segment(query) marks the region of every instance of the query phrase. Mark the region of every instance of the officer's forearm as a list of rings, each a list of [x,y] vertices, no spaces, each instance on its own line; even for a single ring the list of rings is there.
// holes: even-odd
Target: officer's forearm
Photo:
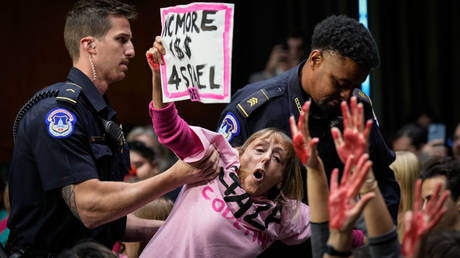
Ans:
[[[153,71],[152,74],[152,98],[153,106],[158,109],[159,109],[163,108],[167,106],[167,103],[163,103],[162,96],[161,83],[161,79],[160,72],[158,71]]]
[[[185,180],[177,170],[184,167],[175,165],[166,171],[154,177],[135,183],[100,181],[96,179],[85,181],[74,186],[75,205],[78,211],[78,215],[83,224],[89,228],[94,228],[127,215],[142,206],[183,184]]]
[[[149,241],[159,228],[163,225],[164,221],[160,220],[155,220],[139,218],[132,214],[129,214],[127,217],[126,229],[122,240],[127,242],[138,241]]]

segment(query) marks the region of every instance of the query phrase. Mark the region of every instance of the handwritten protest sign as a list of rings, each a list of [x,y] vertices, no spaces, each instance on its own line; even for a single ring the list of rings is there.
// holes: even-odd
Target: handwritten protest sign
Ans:
[[[234,5],[222,3],[192,3],[192,4],[161,8],[162,36],[164,46],[166,50],[164,57],[165,64],[161,66],[163,101],[168,102],[189,99],[206,103],[230,103],[231,83],[231,59],[233,32],[233,23]]]

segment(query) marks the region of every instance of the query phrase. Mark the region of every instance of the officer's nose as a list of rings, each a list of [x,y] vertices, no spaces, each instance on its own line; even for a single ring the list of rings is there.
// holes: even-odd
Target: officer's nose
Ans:
[[[134,58],[135,54],[135,52],[134,47],[132,42],[130,41],[125,51],[125,55],[129,58]]]

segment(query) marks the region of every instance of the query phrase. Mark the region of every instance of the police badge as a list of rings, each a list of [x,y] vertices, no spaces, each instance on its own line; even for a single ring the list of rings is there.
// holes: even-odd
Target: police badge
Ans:
[[[71,135],[74,129],[74,125],[77,120],[73,113],[64,108],[55,108],[46,115],[45,122],[47,124],[48,130],[49,135],[55,138],[63,138],[67,137]]]

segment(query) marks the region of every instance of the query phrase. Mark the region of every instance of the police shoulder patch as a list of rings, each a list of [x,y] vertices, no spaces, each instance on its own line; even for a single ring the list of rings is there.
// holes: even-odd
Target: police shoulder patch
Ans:
[[[45,122],[47,125],[49,135],[55,138],[65,138],[69,136],[73,133],[75,124],[77,120],[75,115],[67,109],[59,107],[53,109],[46,114]]]
[[[218,130],[218,133],[222,134],[225,138],[226,140],[230,142],[233,138],[235,136],[239,135],[240,131],[240,126],[238,120],[233,113],[229,112],[228,112],[222,121],[222,122]]]

